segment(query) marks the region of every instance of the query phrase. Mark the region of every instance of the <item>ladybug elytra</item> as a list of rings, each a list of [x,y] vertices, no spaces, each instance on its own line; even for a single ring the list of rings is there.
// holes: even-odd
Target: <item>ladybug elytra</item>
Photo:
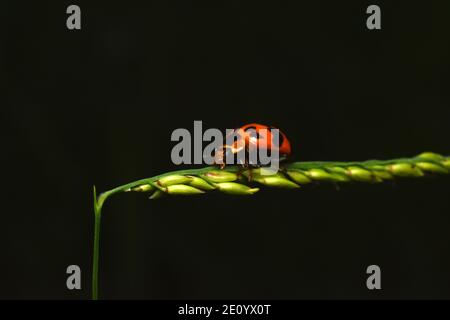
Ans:
[[[260,166],[260,162],[254,163],[248,161],[250,153],[263,149],[271,153],[278,152],[278,157],[277,161],[282,161],[289,157],[292,153],[291,144],[286,135],[280,130],[274,127],[255,123],[251,123],[234,130],[225,137],[229,138],[232,134],[234,142],[229,143],[227,139],[227,143],[222,146],[216,151],[214,159],[216,164],[220,164],[221,168],[225,167],[226,157],[233,157],[240,152],[245,151],[245,160],[238,159],[240,165],[245,166]],[[275,134],[274,130],[278,130],[278,134]]]

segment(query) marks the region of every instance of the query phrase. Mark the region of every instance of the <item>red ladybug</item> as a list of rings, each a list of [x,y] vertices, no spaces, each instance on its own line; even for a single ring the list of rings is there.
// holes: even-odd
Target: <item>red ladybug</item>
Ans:
[[[256,151],[262,148],[266,149],[269,151],[278,151],[279,157],[278,161],[282,161],[288,158],[292,154],[291,144],[286,135],[282,131],[278,129],[278,140],[271,131],[278,128],[255,123],[251,123],[234,130],[233,134],[235,134],[237,138],[231,145],[223,145],[215,154],[215,162],[221,165],[221,168],[225,167],[226,157],[235,155],[244,148],[246,153],[246,161],[238,164],[245,166],[248,166],[247,158],[249,150]],[[258,164],[250,164],[253,166],[258,166]]]

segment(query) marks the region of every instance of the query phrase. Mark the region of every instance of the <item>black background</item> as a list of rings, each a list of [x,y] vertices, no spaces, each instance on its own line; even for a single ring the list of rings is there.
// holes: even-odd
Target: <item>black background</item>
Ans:
[[[242,1],[121,2],[99,1],[5,1],[1,11],[1,76],[4,80],[1,114],[3,172],[2,176],[0,298],[89,299],[93,228],[92,184],[102,191],[135,180],[178,168],[170,161],[171,133],[175,128],[193,129],[193,120],[202,120],[205,128],[232,128],[253,121],[277,126],[287,133],[294,146],[295,160],[358,160],[412,156],[426,150],[449,154],[450,2],[364,1],[255,2],[244,5]],[[294,191],[263,190],[248,199],[213,193],[203,197],[177,198],[149,201],[144,194],[125,194],[112,197],[104,207],[101,244],[100,298],[179,299],[214,298],[450,298],[450,228],[449,177],[429,179],[401,180],[394,184],[344,186],[338,191],[328,184]],[[66,290],[66,266],[77,263],[82,268],[82,291]],[[367,265],[378,264],[382,270],[382,291],[370,291],[365,287]],[[82,30],[72,32],[66,28],[66,7],[77,3],[82,9]],[[382,30],[370,31],[366,28],[367,5],[378,4],[382,10]]]

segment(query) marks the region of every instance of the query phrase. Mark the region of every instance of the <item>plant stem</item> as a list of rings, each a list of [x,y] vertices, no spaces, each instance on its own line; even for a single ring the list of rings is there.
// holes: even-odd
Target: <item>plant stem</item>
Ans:
[[[99,206],[97,199],[95,185],[93,189],[94,197],[94,217],[95,221],[94,232],[93,257],[92,285],[92,299],[97,301],[98,297],[98,279],[99,257],[100,232],[101,218],[101,205]]]
[[[96,195],[96,189],[94,185],[93,189],[94,203],[94,232],[93,255],[93,259],[92,282],[92,300],[98,300],[98,279],[99,259],[100,241],[101,213],[102,207],[105,201],[109,196],[115,192],[106,192],[102,194],[98,197]]]
[[[309,175],[307,179],[325,181],[324,177],[329,179],[331,173],[338,171],[342,179],[343,175],[351,176],[351,178],[343,181],[349,181],[353,180],[366,182],[373,181],[373,172],[387,172],[389,177],[398,176],[422,176],[424,172],[442,173],[446,174],[450,173],[450,157],[444,157],[437,154],[425,153],[415,157],[386,160],[373,160],[358,162],[326,162],[322,161],[308,162],[296,162],[285,165],[282,169],[289,171],[300,172],[306,173],[309,170],[316,170],[316,176]],[[101,194],[97,198],[95,185],[93,189],[95,222],[94,231],[93,256],[92,283],[92,300],[98,300],[98,282],[100,235],[101,213],[103,205],[107,198],[114,194],[129,191],[133,188],[144,185],[153,185],[160,179],[173,175],[181,175],[198,176],[219,170],[214,166],[204,168],[173,171],[152,177],[135,181],[112,189]],[[227,166],[221,171],[224,172],[242,173],[242,168],[237,166]],[[400,165],[404,167],[395,170],[389,167],[394,165]],[[385,175],[377,176],[379,182],[384,181]],[[323,177],[317,176],[317,170],[324,170],[318,173]],[[421,169],[416,168],[417,164]],[[281,184],[280,179],[277,183]],[[286,180],[283,185],[286,186]],[[295,181],[301,184],[301,181]]]

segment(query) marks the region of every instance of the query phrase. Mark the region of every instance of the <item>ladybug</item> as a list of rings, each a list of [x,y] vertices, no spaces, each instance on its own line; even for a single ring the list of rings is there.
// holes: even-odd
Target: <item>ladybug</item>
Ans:
[[[292,153],[291,143],[285,134],[277,128],[255,123],[251,123],[240,127],[232,131],[226,138],[230,138],[230,135],[235,135],[235,141],[230,145],[222,145],[215,153],[215,163],[220,165],[221,169],[225,168],[226,157],[233,156],[245,148],[245,159],[243,163],[241,158],[239,164],[245,167],[249,166],[260,166],[260,163],[250,163],[246,160],[249,159],[248,155],[250,151],[257,151],[263,148],[271,152],[277,150],[279,156],[278,161],[285,161]],[[276,137],[271,131],[275,129],[278,129],[278,140]]]

